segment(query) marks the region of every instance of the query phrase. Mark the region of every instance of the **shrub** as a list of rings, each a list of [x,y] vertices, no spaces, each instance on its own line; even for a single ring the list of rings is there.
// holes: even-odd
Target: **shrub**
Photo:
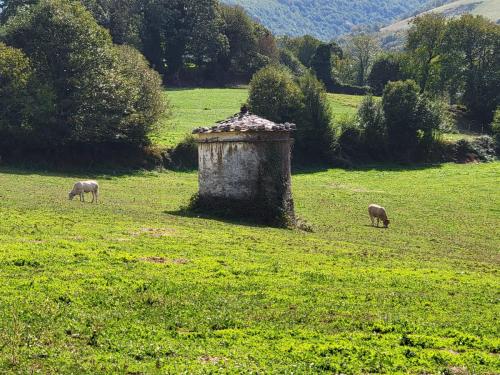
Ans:
[[[276,66],[268,66],[255,74],[250,83],[249,102],[248,102],[250,110],[258,115],[278,123],[293,122],[297,120],[303,108],[303,96],[298,85],[294,80],[292,75],[289,71],[282,67]]]
[[[472,141],[464,139],[460,140],[456,143],[455,156],[455,161],[460,162],[464,162],[483,161],[488,162],[494,160],[496,155],[495,143],[492,137],[484,135],[477,138]]]
[[[4,31],[4,38],[11,45],[22,50],[30,59],[36,73],[36,79],[41,90],[45,90],[48,97],[53,99],[48,103],[37,103],[43,116],[33,116],[31,133],[25,142],[54,149],[63,145],[75,143],[93,144],[114,142],[131,143],[143,145],[148,143],[147,135],[162,110],[160,87],[158,76],[149,70],[144,60],[130,48],[114,48],[109,33],[97,24],[91,15],[80,3],[61,0],[41,0],[38,4],[29,8],[24,8],[8,21]]]
[[[177,169],[194,169],[198,167],[198,146],[194,137],[192,136],[188,136],[180,143],[175,147],[171,149],[164,153],[163,157],[164,161],[164,165],[166,168]]]
[[[359,124],[364,133],[363,139],[367,150],[373,159],[382,159],[386,157],[387,153],[387,131],[383,111],[380,102],[375,100],[373,96],[367,95],[363,100],[358,109],[357,115]]]
[[[394,55],[389,54],[380,56],[374,63],[372,67],[371,71],[368,77],[368,82],[373,91],[374,95],[382,95],[384,89],[386,84],[391,81],[396,81],[401,80],[402,76],[402,65],[400,59]]]
[[[334,152],[334,133],[332,127],[332,114],[330,104],[328,100],[324,86],[310,71],[306,75],[299,79],[298,83],[301,91],[303,99],[302,113],[298,122],[295,147],[296,153],[302,160],[309,159],[320,161],[324,161],[331,160]]]
[[[414,81],[400,81],[396,82],[389,82],[385,87],[382,101],[387,131],[388,145],[392,150],[396,159],[410,160],[414,158],[419,146],[426,148],[432,142],[434,131],[439,129],[442,119],[442,115],[440,111],[440,107],[423,96],[419,94],[419,89],[417,85]]]
[[[360,162],[368,159],[365,142],[363,129],[359,125],[355,118],[351,119],[343,119],[338,124],[340,134],[338,140],[340,159],[344,159],[353,162]]]
[[[273,66],[265,68],[256,74],[252,80],[250,87],[249,104],[250,110],[258,115],[279,123],[290,121],[297,124],[297,132],[295,138],[294,156],[302,161],[326,161],[332,159],[334,148],[334,135],[331,123],[331,110],[324,85],[318,80],[312,72],[308,72],[296,81],[289,71],[283,68]]]

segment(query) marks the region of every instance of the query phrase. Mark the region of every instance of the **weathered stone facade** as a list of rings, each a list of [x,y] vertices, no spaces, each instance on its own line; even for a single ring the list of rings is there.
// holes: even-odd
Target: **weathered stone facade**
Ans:
[[[198,134],[199,164],[199,193],[197,205],[207,208],[229,210],[262,221],[278,225],[289,226],[295,222],[294,206],[291,190],[291,148],[292,144],[291,131],[296,127],[292,124],[279,125],[247,113],[242,113],[211,128],[198,128],[193,133]]]

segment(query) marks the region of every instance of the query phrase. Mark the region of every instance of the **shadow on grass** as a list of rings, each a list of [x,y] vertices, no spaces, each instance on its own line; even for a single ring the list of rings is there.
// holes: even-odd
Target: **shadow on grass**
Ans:
[[[105,168],[67,168],[48,168],[33,166],[0,166],[0,174],[20,175],[21,176],[33,175],[47,177],[62,177],[69,178],[110,179],[120,177],[140,176],[145,174],[158,172],[161,170],[152,170],[129,168]],[[177,170],[168,170],[172,172],[190,174],[194,172],[193,170],[183,169],[179,169]]]
[[[210,213],[192,210],[185,208],[180,209],[171,211],[168,210],[163,212],[165,214],[180,217],[194,219],[206,220],[210,220],[228,224],[238,225],[257,228],[267,228],[284,229],[263,224],[255,220],[248,218],[243,218],[223,212],[216,212]]]
[[[348,172],[368,172],[372,171],[387,172],[393,172],[414,171],[436,169],[442,168],[442,163],[432,163],[426,164],[422,163],[418,164],[409,164],[382,163],[378,164],[358,165],[348,168],[329,165],[321,164],[323,165],[303,166],[294,166],[292,169],[292,175],[298,175],[311,174],[323,172],[333,169],[339,169]]]

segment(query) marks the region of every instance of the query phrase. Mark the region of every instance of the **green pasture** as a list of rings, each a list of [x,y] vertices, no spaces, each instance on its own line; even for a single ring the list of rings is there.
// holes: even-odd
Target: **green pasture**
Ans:
[[[239,111],[241,105],[247,101],[248,93],[248,88],[211,89],[171,89],[167,90],[165,95],[169,100],[171,108],[171,113],[170,117],[162,119],[159,124],[159,129],[153,138],[153,143],[163,146],[172,147],[184,139],[195,127],[206,126],[212,126],[216,121],[223,120]],[[337,118],[355,115],[358,106],[364,97],[339,94],[328,94],[331,101],[333,114]]]
[[[120,175],[64,175],[0,167],[0,373],[27,374],[199,374],[218,373],[301,374],[330,373],[500,374],[499,337],[500,162],[485,164],[424,166],[407,169],[385,166],[354,170],[299,170],[292,177],[297,214],[315,228],[313,233],[262,227],[247,223],[193,215],[182,210],[197,189],[196,172],[142,172]],[[75,179],[97,178],[101,185],[101,202],[96,205],[66,199]],[[393,224],[387,230],[370,227],[367,208],[371,202],[385,205]],[[210,122],[226,113],[209,110],[205,119]],[[234,91],[234,105],[238,105],[245,92]],[[236,109],[227,107],[228,115]]]

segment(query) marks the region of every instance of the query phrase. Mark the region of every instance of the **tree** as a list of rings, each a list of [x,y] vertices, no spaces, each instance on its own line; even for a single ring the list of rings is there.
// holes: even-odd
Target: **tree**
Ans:
[[[126,44],[134,46],[137,48],[141,48],[140,31],[142,24],[142,12],[140,0],[80,0],[92,14],[99,24],[109,30],[114,43],[119,44]]]
[[[443,15],[435,13],[428,13],[414,19],[413,24],[408,33],[406,45],[406,49],[411,57],[411,61],[410,65],[413,71],[413,75],[419,84],[420,88],[420,92],[427,92],[430,79],[439,73],[435,71],[438,67],[437,62],[444,35],[446,24],[446,20]]]
[[[283,37],[280,41],[282,47],[292,51],[302,64],[307,67],[311,67],[311,60],[317,49],[322,43],[321,41],[312,36],[308,35],[303,35],[305,36],[295,38]]]
[[[332,126],[332,114],[330,105],[324,85],[317,79],[313,73],[309,71],[303,76],[299,78],[298,83],[303,99],[303,109],[299,120],[294,121],[298,124],[296,139],[295,151],[301,160],[331,161],[333,157],[335,136]]]
[[[7,22],[8,19],[15,15],[18,9],[25,6],[36,4],[39,0],[0,0],[0,24]]]
[[[162,110],[162,106],[157,97],[161,95],[159,78],[134,52],[123,53],[114,48],[109,33],[97,24],[90,13],[80,3],[61,0],[41,0],[37,5],[14,16],[5,27],[5,39],[11,45],[22,50],[31,59],[39,86],[46,89],[49,97],[53,98],[51,105],[44,106],[44,117],[33,118],[33,139],[45,147],[52,147],[72,143],[128,142],[135,144],[148,143],[147,134]]]
[[[230,69],[235,73],[246,74],[249,72],[251,64],[251,54],[256,53],[257,45],[257,39],[255,33],[253,22],[241,6],[231,6],[223,5],[221,9],[224,22],[224,33],[228,39],[229,45],[229,53],[226,59],[222,61],[226,69]]]
[[[382,101],[388,140],[388,145],[397,159],[404,160],[410,160],[414,158],[420,144],[421,145],[427,147],[432,139],[435,131],[438,129],[442,121],[442,116],[438,106],[436,105],[423,95],[419,94],[419,88],[415,81],[407,81],[389,82],[385,87]]]
[[[370,152],[373,158],[382,158],[386,156],[387,150],[387,130],[383,111],[381,103],[375,99],[371,94],[364,97],[364,98],[360,106],[359,106],[357,115],[360,126],[364,133],[364,141],[366,149]]]
[[[355,84],[359,86],[365,86],[367,76],[374,58],[380,47],[375,38],[369,35],[363,34],[359,34],[348,39],[347,46],[347,50],[350,57],[353,61],[356,68],[356,79]]]
[[[289,122],[297,124],[297,132],[294,150],[295,157],[303,161],[330,161],[333,155],[335,138],[331,123],[332,116],[329,102],[324,85],[319,81],[311,71],[308,72],[296,80],[286,68],[275,66],[269,66],[256,73],[250,84],[249,103],[250,110],[256,114],[278,123]]]
[[[466,105],[475,118],[488,125],[493,117],[493,113],[500,103],[500,48],[500,26],[495,24],[480,16],[463,15],[460,19],[450,20],[443,37],[442,57],[443,75],[444,79],[454,91],[463,92],[461,99],[462,103]]]
[[[278,123],[293,122],[298,118],[302,110],[303,96],[298,85],[294,82],[293,77],[290,72],[281,67],[275,66],[268,66],[255,74],[250,83],[249,98],[248,102],[250,110],[258,115]]]
[[[268,30],[253,21],[242,7],[222,5],[222,16],[224,20],[224,33],[228,39],[229,43],[229,54],[225,57],[221,57],[219,60],[224,70],[236,76],[248,79],[256,72],[271,62],[275,62],[278,58],[276,44],[274,37]]]
[[[21,50],[10,47],[0,42],[0,103],[3,103],[0,107],[0,137],[2,140],[20,135],[25,128],[29,127],[29,106],[28,91],[31,78],[32,80],[33,71],[29,60]]]
[[[307,69],[297,58],[291,51],[285,48],[281,48],[279,51],[280,60],[280,64],[288,68],[293,74],[297,76],[301,76],[306,73]]]
[[[367,80],[375,95],[382,95],[384,87],[388,82],[401,80],[403,77],[403,69],[401,60],[399,56],[395,54],[385,54],[378,57],[374,63]]]
[[[229,52],[229,41],[223,32],[224,24],[220,6],[217,0],[147,0],[144,6],[144,25],[142,29],[142,41],[144,54],[158,71],[173,80],[178,81],[180,73],[186,66],[190,66],[198,70],[202,70],[214,67],[220,57],[226,57]]]
[[[314,54],[311,59],[310,65],[313,70],[316,74],[317,78],[322,82],[328,90],[332,90],[334,83],[332,79],[332,45],[323,43],[318,46]]]

